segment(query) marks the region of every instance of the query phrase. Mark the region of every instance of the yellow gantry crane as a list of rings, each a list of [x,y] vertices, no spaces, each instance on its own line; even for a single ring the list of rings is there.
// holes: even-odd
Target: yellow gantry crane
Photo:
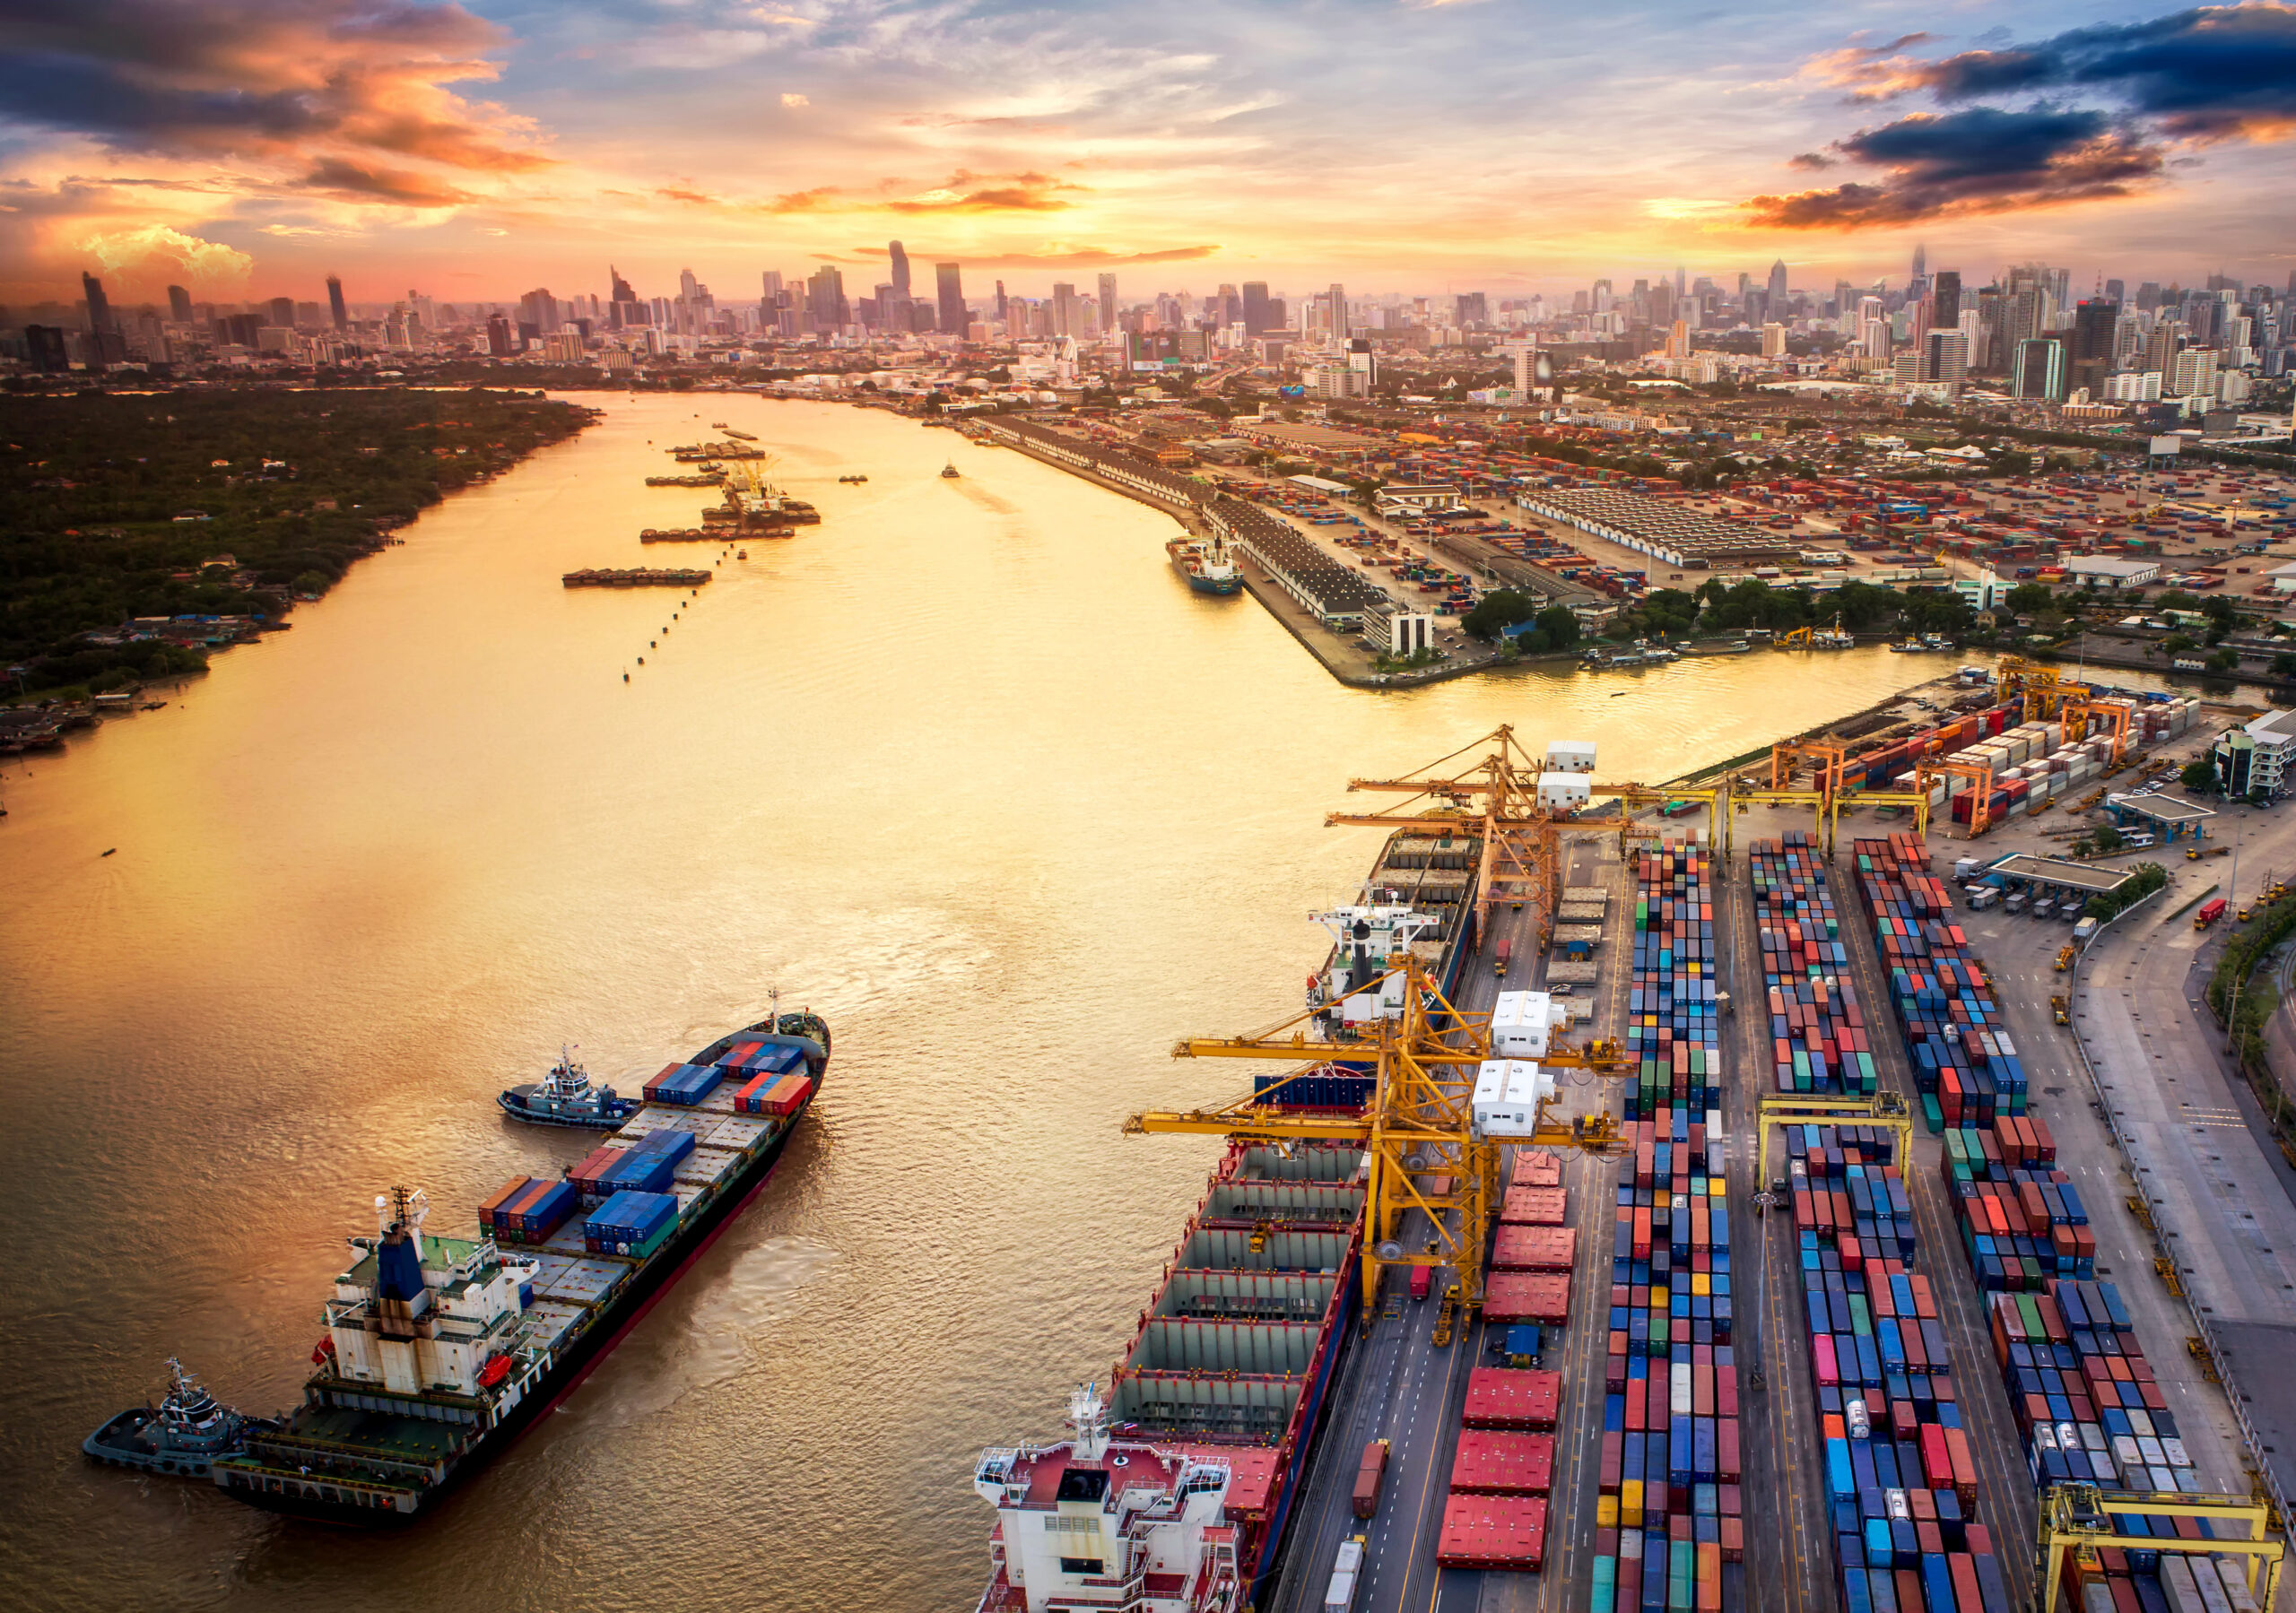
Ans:
[[[2283,1565],[2284,1544],[2266,1533],[2275,1522],[2273,1508],[2263,1500],[2232,1496],[2196,1496],[2180,1493],[2109,1494],[2091,1485],[2057,1484],[2045,1490],[2039,1505],[2036,1569],[2039,1613],[2053,1613],[2066,1604],[2065,1565],[2068,1553],[2083,1576],[2103,1574],[2100,1553],[2104,1549],[2151,1550],[2201,1556],[2221,1555],[2246,1558],[2244,1578],[2259,1608],[2273,1608]],[[2212,1526],[2208,1537],[2195,1539],[2126,1532],[2117,1521],[2122,1516],[2187,1517],[2207,1520]]]
[[[1534,927],[1545,935],[1559,901],[1561,870],[1552,819],[1538,803],[1537,781],[1542,767],[1515,741],[1511,725],[1501,727],[1405,778],[1349,780],[1348,790],[1395,793],[1413,797],[1394,811],[1370,814],[1329,813],[1326,825],[1422,828],[1445,819],[1481,834],[1482,846],[1474,920],[1475,945],[1481,946],[1492,906],[1500,901],[1520,901],[1535,910]],[[1438,772],[1486,742],[1492,750],[1454,775]]]
[[[1532,1135],[1497,1141],[1478,1133],[1472,1102],[1480,1065],[1491,1058],[1488,1016],[1462,1014],[1451,1005],[1418,959],[1398,953],[1383,974],[1358,991],[1384,996],[1383,984],[1403,976],[1400,1011],[1364,1024],[1361,1040],[1335,1043],[1309,1036],[1318,1010],[1308,1009],[1263,1033],[1231,1038],[1187,1038],[1174,1046],[1173,1056],[1312,1061],[1262,1090],[1206,1109],[1135,1113],[1122,1128],[1129,1134],[1208,1134],[1274,1141],[1323,1140],[1353,1143],[1364,1149],[1369,1166],[1361,1262],[1362,1305],[1367,1320],[1377,1300],[1382,1271],[1388,1265],[1449,1265],[1457,1271],[1463,1305],[1479,1307],[1484,1296],[1484,1253],[1499,1191],[1499,1148],[1509,1144],[1610,1151],[1620,1146],[1615,1123],[1606,1113],[1565,1123],[1547,1118],[1551,1099],[1542,1099]],[[1270,1102],[1289,1081],[1322,1071],[1332,1062],[1373,1067],[1373,1097],[1361,1112],[1299,1110]],[[1623,1049],[1615,1042],[1596,1041],[1580,1049],[1555,1047],[1536,1062],[1542,1070],[1580,1067],[1613,1080],[1629,1073]],[[1396,1236],[1404,1213],[1424,1210],[1437,1231],[1433,1251],[1407,1249]],[[1439,1170],[1451,1178],[1448,1194],[1424,1192],[1413,1175]]]

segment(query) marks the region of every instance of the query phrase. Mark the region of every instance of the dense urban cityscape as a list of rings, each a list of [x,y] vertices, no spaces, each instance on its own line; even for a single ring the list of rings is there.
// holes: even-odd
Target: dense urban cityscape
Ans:
[[[2296,4],[1770,12],[1208,1],[1199,7],[561,0],[88,0],[0,30],[0,1099],[10,1118],[14,1303],[0,1310],[0,1606],[370,1613],[470,1607],[1014,1613],[2260,1613],[2285,1609],[2296,1476],[2296,346],[2285,155],[2296,128]]]

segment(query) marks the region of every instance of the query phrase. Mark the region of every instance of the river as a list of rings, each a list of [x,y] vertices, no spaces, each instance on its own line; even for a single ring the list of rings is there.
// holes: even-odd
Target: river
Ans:
[[[1390,694],[1342,689],[1252,600],[1194,597],[1164,564],[1165,516],[1028,459],[874,412],[745,397],[613,397],[599,427],[433,510],[281,635],[229,654],[172,703],[0,772],[0,1166],[10,1210],[0,1321],[0,1579],[13,1607],[959,1609],[985,1582],[989,1511],[969,1488],[979,1448],[1054,1433],[1069,1383],[1107,1374],[1197,1195],[1214,1143],[1118,1134],[1128,1109],[1224,1097],[1237,1070],[1167,1057],[1178,1033],[1250,1028],[1290,1011],[1324,944],[1309,909],[1349,896],[1378,847],[1375,830],[1322,828],[1349,776],[1407,770],[1509,721],[1526,737],[1596,740],[1604,776],[1660,779],[1866,705],[1945,664],[1883,652],[1701,659],[1630,675],[1529,670]],[[587,1144],[502,1121],[491,1095],[541,1072],[562,1043],[623,1084],[761,1011],[770,986],[832,1021],[838,1054],[813,1120],[761,1200],[559,1412],[411,1531],[371,1537],[283,1522],[196,1486],[93,1469],[77,1442],[182,1357],[227,1401],[264,1412],[297,1398],[332,1277],[393,1183],[427,1187],[444,1230],[509,1175],[553,1172]],[[702,595],[562,590],[568,568],[684,562],[715,546],[639,548],[639,527],[689,525],[707,495],[641,486],[718,419],[761,435],[824,524],[729,559]]]

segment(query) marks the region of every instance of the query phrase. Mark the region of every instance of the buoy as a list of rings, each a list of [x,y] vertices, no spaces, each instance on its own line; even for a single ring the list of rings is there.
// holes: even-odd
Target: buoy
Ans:
[[[656,647],[657,644],[657,641],[649,640],[649,647]]]
[[[630,675],[626,671],[622,675],[622,681],[626,682],[630,681]]]
[[[643,657],[638,657],[638,664],[642,665],[646,663],[645,662]]]

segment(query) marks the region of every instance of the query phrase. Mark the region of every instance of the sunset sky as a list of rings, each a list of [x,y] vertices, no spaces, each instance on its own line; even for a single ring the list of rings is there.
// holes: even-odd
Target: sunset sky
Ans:
[[[1310,3],[1019,5],[872,0],[0,0],[0,299],[72,295],[85,266],[132,301],[180,281],[201,297],[318,296],[321,275],[339,271],[353,300],[604,291],[610,260],[646,294],[668,292],[689,264],[724,300],[755,296],[759,270],[839,263],[865,293],[897,236],[919,264],[958,257],[976,293],[998,275],[1018,294],[1112,268],[1128,296],[1256,278],[1300,291],[1337,278],[1360,292],[1565,290],[1599,275],[1760,273],[1782,256],[1802,286],[1904,274],[1913,244],[1973,277],[2031,258],[2134,281],[2229,273],[2282,284],[2296,264],[2290,178],[2296,151],[2296,6],[1982,5],[1972,0],[1877,0],[1844,5]]]

